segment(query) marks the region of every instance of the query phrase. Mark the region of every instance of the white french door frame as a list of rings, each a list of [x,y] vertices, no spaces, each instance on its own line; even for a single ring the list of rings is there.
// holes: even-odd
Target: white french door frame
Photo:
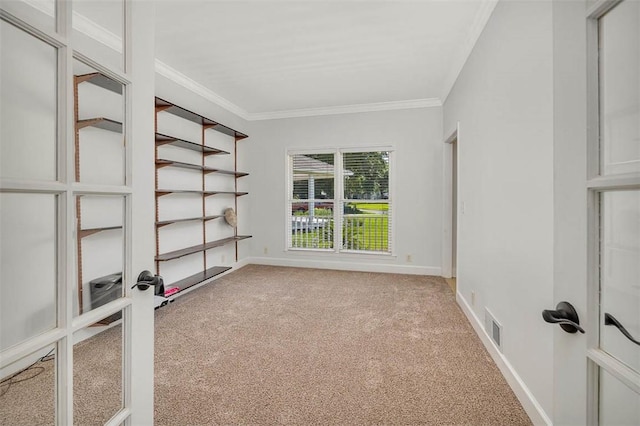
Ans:
[[[55,366],[56,395],[55,420],[57,425],[73,424],[73,355],[74,333],[85,328],[111,314],[122,311],[122,408],[106,423],[110,425],[128,424],[152,417],[152,401],[143,391],[149,389],[131,379],[134,370],[145,370],[141,377],[148,378],[153,365],[148,363],[149,345],[153,348],[153,332],[148,336],[137,334],[136,349],[132,344],[132,322],[137,320],[141,324],[145,315],[153,315],[152,296],[131,289],[131,283],[136,281],[132,265],[147,264],[146,254],[133,254],[133,174],[139,182],[141,176],[153,171],[153,166],[138,164],[138,170],[133,169],[134,148],[138,159],[149,150],[145,145],[145,140],[152,140],[152,133],[146,138],[145,126],[152,130],[153,112],[149,107],[150,114],[137,114],[136,135],[139,147],[133,148],[133,96],[131,72],[136,73],[138,80],[143,74],[148,81],[148,69],[142,66],[132,70],[131,1],[123,0],[124,44],[124,71],[108,68],[80,53],[72,51],[72,2],[64,0],[56,0],[55,29],[49,30],[40,28],[0,8],[0,19],[57,49],[57,86],[56,181],[42,182],[7,179],[0,179],[0,193],[37,193],[54,195],[56,199],[56,327],[0,352],[0,368],[4,368],[52,345],[56,349]],[[77,59],[123,85],[125,115],[123,135],[125,142],[125,185],[119,186],[91,185],[75,182],[74,165],[74,144],[75,126],[74,119],[73,62]],[[73,312],[74,300],[77,288],[77,263],[75,225],[75,198],[80,195],[118,195],[124,198],[124,222],[123,297],[75,317]],[[153,69],[153,53],[140,54],[149,42],[148,38],[138,47],[138,55],[146,57],[151,55],[150,69]],[[149,307],[151,313],[143,313],[143,308],[133,312],[134,299]],[[132,407],[134,391],[140,408],[136,418],[132,419]],[[148,15],[141,5],[135,5],[136,18]],[[146,213],[148,208],[136,201],[137,209]],[[154,196],[151,192],[141,197],[143,203]],[[140,245],[145,249],[149,241],[143,241]],[[150,88],[145,86],[145,96]]]
[[[587,283],[587,327],[590,331],[587,335],[587,424],[596,426],[599,422],[599,372],[601,368],[623,383],[635,392],[640,394],[640,375],[636,372],[599,348],[600,344],[600,241],[600,216],[601,212],[600,201],[602,193],[614,190],[640,190],[640,173],[634,173],[606,176],[600,176],[601,153],[600,126],[601,117],[600,113],[599,32],[599,19],[624,0],[600,0],[587,10],[587,23],[587,174],[586,187],[588,204],[587,209],[588,230],[587,235],[588,264]]]

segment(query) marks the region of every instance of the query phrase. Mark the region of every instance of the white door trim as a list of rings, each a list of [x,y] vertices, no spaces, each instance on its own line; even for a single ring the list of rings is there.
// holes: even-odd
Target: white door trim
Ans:
[[[460,123],[458,122],[454,131],[444,140],[443,155],[443,185],[442,214],[443,222],[442,233],[442,270],[441,275],[446,278],[451,278],[453,275],[453,258],[452,254],[453,248],[453,225],[452,221],[453,213],[453,168],[452,164],[453,160],[453,144],[459,142],[460,132]]]

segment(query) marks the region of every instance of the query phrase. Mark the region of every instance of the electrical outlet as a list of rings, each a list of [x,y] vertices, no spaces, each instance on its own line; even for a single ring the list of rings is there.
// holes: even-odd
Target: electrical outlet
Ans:
[[[226,260],[226,256],[224,254],[222,255],[221,256],[221,263],[224,264],[225,264]]]
[[[410,254],[409,253],[406,257],[406,259],[407,263],[411,263],[412,261],[412,255]]]
[[[472,291],[471,294],[471,302],[472,306],[475,306],[475,300],[476,296],[474,291]]]
[[[268,248],[266,245],[263,250],[263,252],[266,256],[268,253]]]

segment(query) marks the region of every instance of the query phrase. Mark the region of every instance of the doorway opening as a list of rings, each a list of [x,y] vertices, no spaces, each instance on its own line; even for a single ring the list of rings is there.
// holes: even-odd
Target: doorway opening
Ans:
[[[444,184],[443,197],[443,216],[442,275],[455,293],[456,289],[458,254],[458,161],[458,145],[459,123],[456,128],[444,142],[443,159],[443,180]]]

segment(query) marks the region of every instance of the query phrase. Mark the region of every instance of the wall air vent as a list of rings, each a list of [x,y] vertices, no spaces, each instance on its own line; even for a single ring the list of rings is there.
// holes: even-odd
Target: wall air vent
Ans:
[[[502,326],[495,318],[489,310],[485,308],[485,330],[491,339],[498,349],[502,352],[503,341],[502,334]]]

